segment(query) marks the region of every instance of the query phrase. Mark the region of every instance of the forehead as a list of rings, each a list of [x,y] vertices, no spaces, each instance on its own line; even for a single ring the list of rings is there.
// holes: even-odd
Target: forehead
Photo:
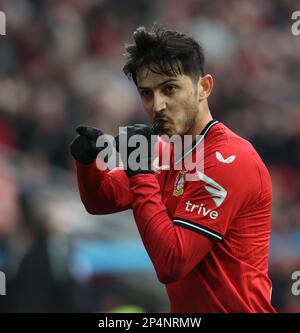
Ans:
[[[166,81],[173,80],[179,82],[183,82],[190,78],[189,77],[185,75],[179,75],[169,76],[164,74],[160,74],[154,73],[147,67],[143,67],[137,71],[137,83],[138,87],[154,87]]]

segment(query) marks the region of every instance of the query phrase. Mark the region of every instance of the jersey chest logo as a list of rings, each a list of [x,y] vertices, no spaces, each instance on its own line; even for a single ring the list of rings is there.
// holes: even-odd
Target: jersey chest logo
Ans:
[[[173,195],[176,196],[182,195],[184,192],[185,181],[185,177],[186,171],[180,171],[177,175],[174,185]]]

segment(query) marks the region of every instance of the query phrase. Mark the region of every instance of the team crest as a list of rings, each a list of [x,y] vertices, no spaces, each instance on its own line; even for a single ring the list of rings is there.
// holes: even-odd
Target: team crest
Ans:
[[[179,172],[177,176],[174,184],[174,188],[173,195],[176,196],[182,195],[184,193],[185,177],[185,173],[187,172]]]

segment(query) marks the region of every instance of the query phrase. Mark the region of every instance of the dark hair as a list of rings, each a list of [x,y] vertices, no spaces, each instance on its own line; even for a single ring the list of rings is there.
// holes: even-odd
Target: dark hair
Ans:
[[[204,76],[204,54],[201,45],[193,38],[180,32],[171,30],[166,30],[155,24],[152,28],[150,32],[146,31],[145,27],[139,27],[133,34],[135,44],[129,44],[125,46],[125,53],[126,63],[123,70],[127,77],[137,83],[136,78],[138,70],[143,66],[147,66],[154,73],[172,76],[183,74],[190,76],[194,80],[198,80],[199,76]]]

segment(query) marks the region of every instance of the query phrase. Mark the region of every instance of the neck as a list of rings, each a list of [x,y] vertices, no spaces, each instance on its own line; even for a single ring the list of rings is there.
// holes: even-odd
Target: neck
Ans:
[[[198,114],[198,116],[196,121],[194,125],[186,134],[192,135],[192,140],[194,141],[197,135],[199,135],[201,132],[209,122],[210,121],[213,119],[212,117],[209,109],[207,103],[205,103],[202,107],[200,104],[200,111]]]

